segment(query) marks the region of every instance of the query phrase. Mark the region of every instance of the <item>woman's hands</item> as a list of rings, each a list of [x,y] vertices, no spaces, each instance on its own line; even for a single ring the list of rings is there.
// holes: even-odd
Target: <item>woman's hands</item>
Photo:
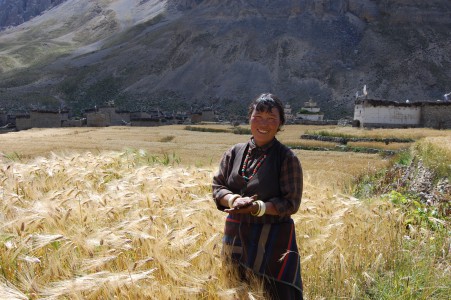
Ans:
[[[253,204],[257,199],[257,195],[255,195],[251,197],[240,197],[236,198],[233,202],[232,208],[226,209],[223,211],[233,214],[255,213],[258,209],[258,206]]]

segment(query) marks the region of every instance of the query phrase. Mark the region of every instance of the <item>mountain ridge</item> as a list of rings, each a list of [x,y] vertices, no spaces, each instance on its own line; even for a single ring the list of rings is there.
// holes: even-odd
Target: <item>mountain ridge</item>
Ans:
[[[397,100],[409,99],[415,101],[439,99],[449,89],[451,44],[448,31],[451,27],[450,4],[446,1],[368,1],[345,0],[331,1],[256,1],[177,0],[173,1],[80,1],[68,0],[32,20],[0,33],[0,107],[27,106],[31,100],[34,106],[63,106],[80,110],[112,100],[122,109],[143,110],[157,106],[166,109],[189,109],[193,107],[210,106],[225,113],[243,113],[250,99],[259,93],[269,91],[276,93],[296,110],[312,97],[330,119],[351,115],[356,92],[367,84],[370,97]],[[28,60],[25,53],[31,53],[35,59]],[[35,38],[31,33],[41,31]]]

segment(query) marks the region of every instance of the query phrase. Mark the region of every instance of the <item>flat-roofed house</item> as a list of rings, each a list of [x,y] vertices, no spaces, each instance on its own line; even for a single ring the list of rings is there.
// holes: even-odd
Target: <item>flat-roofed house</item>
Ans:
[[[191,123],[193,124],[200,123],[202,120],[202,112],[198,111],[194,112],[192,112],[191,115],[190,120],[191,118]]]
[[[359,99],[355,101],[354,118],[354,126],[360,127],[377,128],[399,128],[420,127],[443,128],[451,128],[451,102],[435,101],[412,102],[408,101],[403,102],[369,99]]]
[[[204,108],[201,113],[201,121],[206,122],[213,122],[217,120],[214,110],[210,108]]]
[[[62,127],[63,121],[68,120],[68,111],[64,110],[65,111],[59,110],[33,110],[30,114],[31,127],[36,128],[57,128]]]
[[[16,130],[25,130],[30,129],[32,128],[31,119],[29,114],[17,114],[14,116],[15,120],[15,124]]]
[[[86,119],[86,126],[89,127],[106,127],[110,125],[109,118],[110,117],[105,114],[100,112],[99,111],[96,106],[95,108],[85,110],[84,115]]]
[[[324,114],[320,111],[320,107],[318,107],[316,102],[315,102],[311,99],[308,100],[310,101],[305,102],[303,107],[302,107],[300,112],[296,114],[296,118],[304,120],[315,121],[322,121],[324,116]]]
[[[106,121],[109,125],[110,126],[114,126],[123,125],[127,123],[130,123],[130,112],[126,111],[122,111],[118,110],[114,107],[108,106],[104,106],[106,107],[101,107],[98,109],[98,113],[104,114],[107,121]]]

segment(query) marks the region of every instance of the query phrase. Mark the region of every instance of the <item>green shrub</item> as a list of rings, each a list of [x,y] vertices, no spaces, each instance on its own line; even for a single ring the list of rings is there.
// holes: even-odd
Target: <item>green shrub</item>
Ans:
[[[395,157],[396,163],[400,164],[401,165],[408,166],[411,162],[413,158],[412,154],[410,150],[407,150],[398,152]]]

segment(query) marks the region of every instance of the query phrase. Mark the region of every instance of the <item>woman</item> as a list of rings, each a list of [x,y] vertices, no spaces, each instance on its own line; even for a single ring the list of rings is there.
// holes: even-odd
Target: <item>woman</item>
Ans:
[[[265,288],[271,299],[302,299],[302,285],[300,269],[300,259],[296,242],[295,228],[291,215],[298,211],[301,200],[303,179],[301,165],[294,153],[275,138],[276,134],[285,123],[285,118],[282,102],[273,94],[261,94],[249,106],[249,117],[252,136],[248,142],[237,144],[223,154],[218,173],[213,177],[213,196],[218,209],[228,213],[225,226],[224,245],[224,254],[230,254],[231,259],[246,269],[264,278]]]

